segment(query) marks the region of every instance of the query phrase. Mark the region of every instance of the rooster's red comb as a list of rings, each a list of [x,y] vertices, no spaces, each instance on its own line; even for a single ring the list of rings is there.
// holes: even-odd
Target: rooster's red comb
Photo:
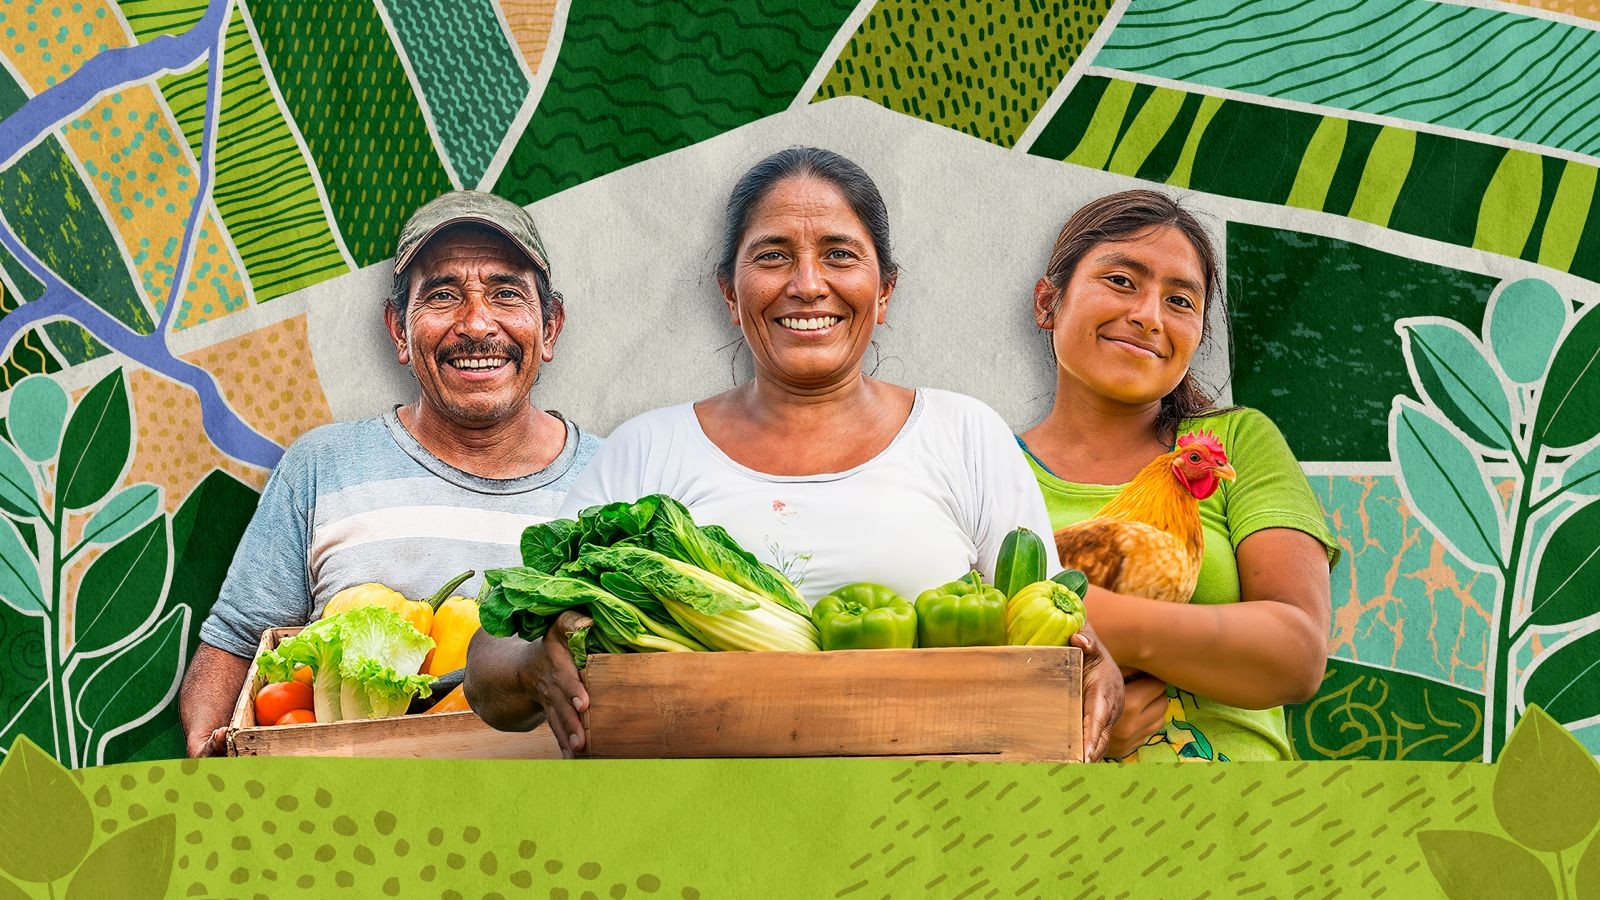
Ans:
[[[1226,462],[1226,453],[1220,440],[1210,430],[1203,430],[1179,437],[1178,444],[1179,449],[1187,449],[1193,447],[1202,447],[1209,451],[1219,462]]]

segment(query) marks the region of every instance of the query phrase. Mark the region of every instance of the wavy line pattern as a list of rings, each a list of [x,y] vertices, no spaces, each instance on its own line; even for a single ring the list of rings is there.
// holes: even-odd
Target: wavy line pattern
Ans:
[[[1174,15],[1150,0],[1134,0],[1095,60],[1095,65],[1298,101],[1452,127],[1592,155],[1600,152],[1600,31],[1517,13],[1423,0],[1301,0],[1265,12],[1234,0],[1196,0]]]
[[[706,9],[688,0],[619,4],[595,0],[574,0],[551,81],[494,189],[524,205],[593,178],[716,135],[786,108],[855,4],[849,0],[760,0]]]
[[[1531,261],[1600,281],[1600,206],[1594,203],[1597,167],[1464,140],[1094,76],[1079,81],[1029,153],[1185,188],[1270,203],[1291,205],[1351,217],[1416,235]]]
[[[8,390],[22,378],[30,374],[43,373],[54,373],[62,368],[61,362],[50,350],[36,328],[19,338],[12,352],[0,366],[0,390]],[[24,302],[24,298],[7,291],[4,284],[0,282],[0,318],[14,310]]]
[[[226,38],[213,196],[259,303],[336,276],[348,270],[335,243],[330,222],[317,195],[307,159],[294,140],[281,109],[274,100],[241,11],[234,10]],[[194,154],[199,157],[206,93],[207,67],[202,66],[187,74],[162,78],[159,84]],[[124,0],[123,9],[140,40],[189,29],[204,11],[204,5],[176,12],[160,0]],[[178,321],[179,328],[217,315],[193,306],[186,296]],[[285,270],[278,257],[292,247],[296,264]]]
[[[425,98],[436,130],[463,185],[474,186],[480,181],[530,88],[489,0],[460,0],[444,5],[431,0],[384,0]]]
[[[1004,147],[1013,146],[1043,103],[1048,99],[1104,18],[1110,0],[1070,0],[1046,5],[1028,0],[884,0],[877,4],[841,53],[818,91],[817,100],[850,95],[864,97],[895,111],[941,124]]]
[[[400,224],[420,205],[452,187],[441,163],[408,80],[375,8],[369,3],[309,4],[291,0],[254,0],[248,6],[270,69],[292,118],[298,124],[324,183],[335,219],[358,266],[366,266],[391,256]]]

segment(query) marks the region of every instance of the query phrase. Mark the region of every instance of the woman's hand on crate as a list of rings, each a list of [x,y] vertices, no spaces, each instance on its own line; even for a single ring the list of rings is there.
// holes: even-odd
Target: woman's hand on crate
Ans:
[[[1121,671],[1089,624],[1069,639],[1069,645],[1083,650],[1084,701],[1083,706],[1083,732],[1084,762],[1097,761],[1106,754],[1113,735],[1113,727],[1124,711],[1124,683]]]
[[[543,639],[529,642],[515,637],[495,638],[480,630],[469,647],[464,684],[466,696],[473,710],[490,726],[507,731],[528,731],[547,720],[564,756],[571,758],[586,747],[586,732],[583,722],[589,699],[569,650],[569,637],[575,631],[593,624],[591,618],[570,610],[559,615]]]

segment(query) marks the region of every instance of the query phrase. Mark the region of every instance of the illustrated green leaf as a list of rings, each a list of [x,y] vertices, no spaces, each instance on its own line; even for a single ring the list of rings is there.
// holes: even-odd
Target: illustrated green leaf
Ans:
[[[68,900],[96,900],[107,897],[117,897],[126,900],[159,900],[166,895],[172,874],[175,837],[175,815],[168,813],[139,823],[114,834],[91,853],[70,881],[65,895]]]
[[[68,770],[26,738],[19,738],[0,765],[0,870],[22,882],[49,882],[61,878],[79,864],[89,849],[93,833],[93,816],[89,803]]]
[[[154,484],[141,483],[130,486],[118,493],[91,517],[84,530],[83,540],[87,542],[108,543],[119,539],[150,519],[161,507],[161,489]]]
[[[1577,722],[1600,714],[1600,631],[1595,631],[1558,645],[1545,655],[1538,658],[1524,685],[1524,701],[1530,705],[1536,704],[1557,721],[1566,723]]]
[[[1397,322],[1404,353],[1412,365],[1418,391],[1469,437],[1483,445],[1499,449],[1509,449],[1513,444],[1513,429],[1510,400],[1501,381],[1476,338],[1458,323],[1448,320],[1411,320]]]
[[[0,440],[0,508],[19,517],[29,518],[41,515],[37,487],[24,461],[8,443]]]
[[[120,478],[131,451],[131,413],[122,370],[118,369],[92,387],[73,410],[63,439],[57,475],[57,494],[68,509],[80,509],[94,504],[107,494]]]
[[[105,660],[83,684],[78,694],[77,713],[80,721],[101,743],[119,731],[143,721],[160,708],[176,690],[183,671],[187,647],[186,632],[190,611],[186,605],[177,604],[152,629]]]
[[[1505,831],[1522,845],[1543,852],[1564,851],[1578,845],[1600,822],[1600,766],[1567,730],[1538,707],[1530,705],[1508,739],[1498,760],[1493,793],[1495,813]]]
[[[1554,881],[1545,864],[1523,847],[1497,835],[1463,830],[1423,830],[1417,834],[1424,858],[1449,900],[1504,900],[1510,896],[1525,900],[1553,900],[1557,895]]]
[[[19,381],[12,391],[7,416],[10,438],[34,462],[44,462],[53,458],[59,449],[66,416],[70,403],[68,396],[54,380],[43,375],[31,375]]]
[[[1589,496],[1600,496],[1600,443],[1569,461],[1562,475],[1560,489]]]
[[[1544,373],[1568,317],[1568,305],[1557,289],[1542,279],[1526,278],[1504,284],[1492,300],[1486,314],[1486,330],[1489,342],[1502,368],[1512,379],[1525,384],[1536,382]]]
[[[1587,848],[1576,865],[1574,876],[1576,897],[1580,900],[1591,900],[1591,898],[1600,898],[1600,836],[1591,839]]]
[[[1600,611],[1600,549],[1594,537],[1600,534],[1600,500],[1581,507],[1554,527],[1539,557],[1538,570],[1531,599],[1530,618],[1534,624],[1544,626],[1569,624]]]
[[[1557,349],[1551,362],[1541,394],[1533,431],[1534,439],[1549,448],[1565,448],[1583,444],[1600,432],[1600,313],[1593,307],[1578,320]]]
[[[1479,466],[1477,456],[1452,432],[1431,416],[1421,405],[1406,397],[1396,398],[1389,424],[1392,453],[1401,473],[1400,485],[1410,507],[1458,557],[1486,571],[1499,568],[1502,550],[1501,515],[1492,488]]]
[[[25,544],[15,524],[8,518],[0,517],[0,598],[19,612],[45,612],[47,608],[35,559]]]
[[[159,609],[165,585],[169,552],[165,515],[161,515],[103,553],[90,564],[79,586],[74,617],[74,651],[81,656],[93,656],[120,645],[142,628]]]

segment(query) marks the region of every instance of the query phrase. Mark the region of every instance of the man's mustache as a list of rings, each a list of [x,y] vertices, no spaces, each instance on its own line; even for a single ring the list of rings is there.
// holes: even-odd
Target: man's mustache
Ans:
[[[464,358],[504,357],[519,368],[524,355],[522,348],[513,343],[492,340],[478,341],[467,340],[440,349],[435,353],[436,362],[442,366],[454,360]]]

